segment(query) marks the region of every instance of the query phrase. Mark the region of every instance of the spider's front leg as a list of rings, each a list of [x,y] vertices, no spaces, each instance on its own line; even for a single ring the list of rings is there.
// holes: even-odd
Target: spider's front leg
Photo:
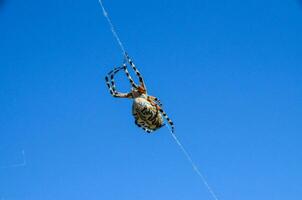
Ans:
[[[122,69],[124,69],[124,65],[123,67],[115,68],[109,72],[105,78],[106,82],[106,84],[110,92],[110,93],[113,97],[124,98],[132,98],[132,97],[131,93],[124,93],[118,92],[117,93],[115,84],[114,79],[114,75],[120,71]]]
[[[141,74],[136,67],[132,60],[126,52],[125,56],[128,62],[133,69],[135,73],[139,79],[139,80],[141,87],[142,87],[147,91],[143,78]]]
[[[124,62],[123,67],[124,71],[127,77],[130,82],[131,86],[134,88],[138,88],[138,87],[133,80],[130,74],[127,69],[127,66]]]

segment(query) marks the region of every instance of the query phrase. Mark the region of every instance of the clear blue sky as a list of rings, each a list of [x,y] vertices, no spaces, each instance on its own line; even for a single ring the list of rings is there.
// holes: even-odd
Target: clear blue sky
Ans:
[[[103,0],[125,46],[144,76],[150,94],[157,96],[162,100],[165,109],[175,123],[177,134],[207,178],[221,200],[300,200],[302,195],[302,22],[302,3],[297,0],[228,0],[175,1]],[[113,38],[97,1],[72,1],[4,0],[0,10],[0,167],[23,161],[21,151],[26,151],[26,167],[0,169],[0,200],[7,200],[101,200],[132,200],[136,199],[151,200],[184,200],[211,199],[210,195],[176,145],[166,129],[162,129],[152,135],[145,134],[134,125],[131,113],[131,100],[115,99],[110,96],[104,82],[104,75],[122,61],[120,50]],[[119,90],[128,91],[128,85],[123,76],[118,76]]]

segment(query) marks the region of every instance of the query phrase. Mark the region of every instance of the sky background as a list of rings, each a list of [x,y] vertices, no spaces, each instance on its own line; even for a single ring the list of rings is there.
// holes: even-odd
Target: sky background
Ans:
[[[300,200],[302,195],[302,22],[302,2],[297,0],[222,0],[178,1],[156,0],[150,1],[130,0],[124,1],[104,0],[105,5],[127,50],[144,77],[150,94],[160,97],[166,111],[176,125],[176,133],[221,200]],[[132,100],[111,98],[105,84],[104,77],[114,66],[119,66],[122,62],[121,52],[112,35],[97,0],[91,1],[84,0],[75,1],[1,0],[0,13],[0,200],[84,200],[132,200],[136,199],[151,200],[182,200],[213,199],[193,170],[167,130],[163,128],[150,136],[135,126],[131,111]],[[123,75],[118,75],[116,79],[119,91],[129,91],[130,86]],[[22,150],[25,151],[26,163],[25,167],[11,167],[15,164],[22,163]]]

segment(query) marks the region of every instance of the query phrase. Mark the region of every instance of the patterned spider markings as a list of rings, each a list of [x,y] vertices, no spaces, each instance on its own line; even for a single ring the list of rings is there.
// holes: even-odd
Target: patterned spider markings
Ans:
[[[120,67],[115,68],[109,72],[105,78],[107,87],[108,87],[110,93],[113,97],[122,98],[126,98],[133,99],[132,114],[135,119],[135,124],[146,132],[150,133],[160,128],[165,125],[163,120],[166,119],[171,128],[172,134],[174,131],[174,124],[162,108],[162,105],[160,101],[157,97],[151,96],[147,94],[147,90],[142,76],[129,56],[126,53],[125,56],[126,60],[134,71],[139,81],[139,86],[134,82],[127,69],[127,64],[125,63]],[[120,70],[124,71],[133,89],[128,93],[122,93],[117,91],[114,79],[114,77]]]

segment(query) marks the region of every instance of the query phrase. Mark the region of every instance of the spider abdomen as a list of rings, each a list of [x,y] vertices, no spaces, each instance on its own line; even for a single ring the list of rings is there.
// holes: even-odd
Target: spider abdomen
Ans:
[[[136,124],[150,131],[154,131],[159,128],[163,126],[164,122],[161,114],[156,106],[151,104],[147,99],[140,97],[136,98],[135,98],[133,102],[132,113],[135,119]]]

